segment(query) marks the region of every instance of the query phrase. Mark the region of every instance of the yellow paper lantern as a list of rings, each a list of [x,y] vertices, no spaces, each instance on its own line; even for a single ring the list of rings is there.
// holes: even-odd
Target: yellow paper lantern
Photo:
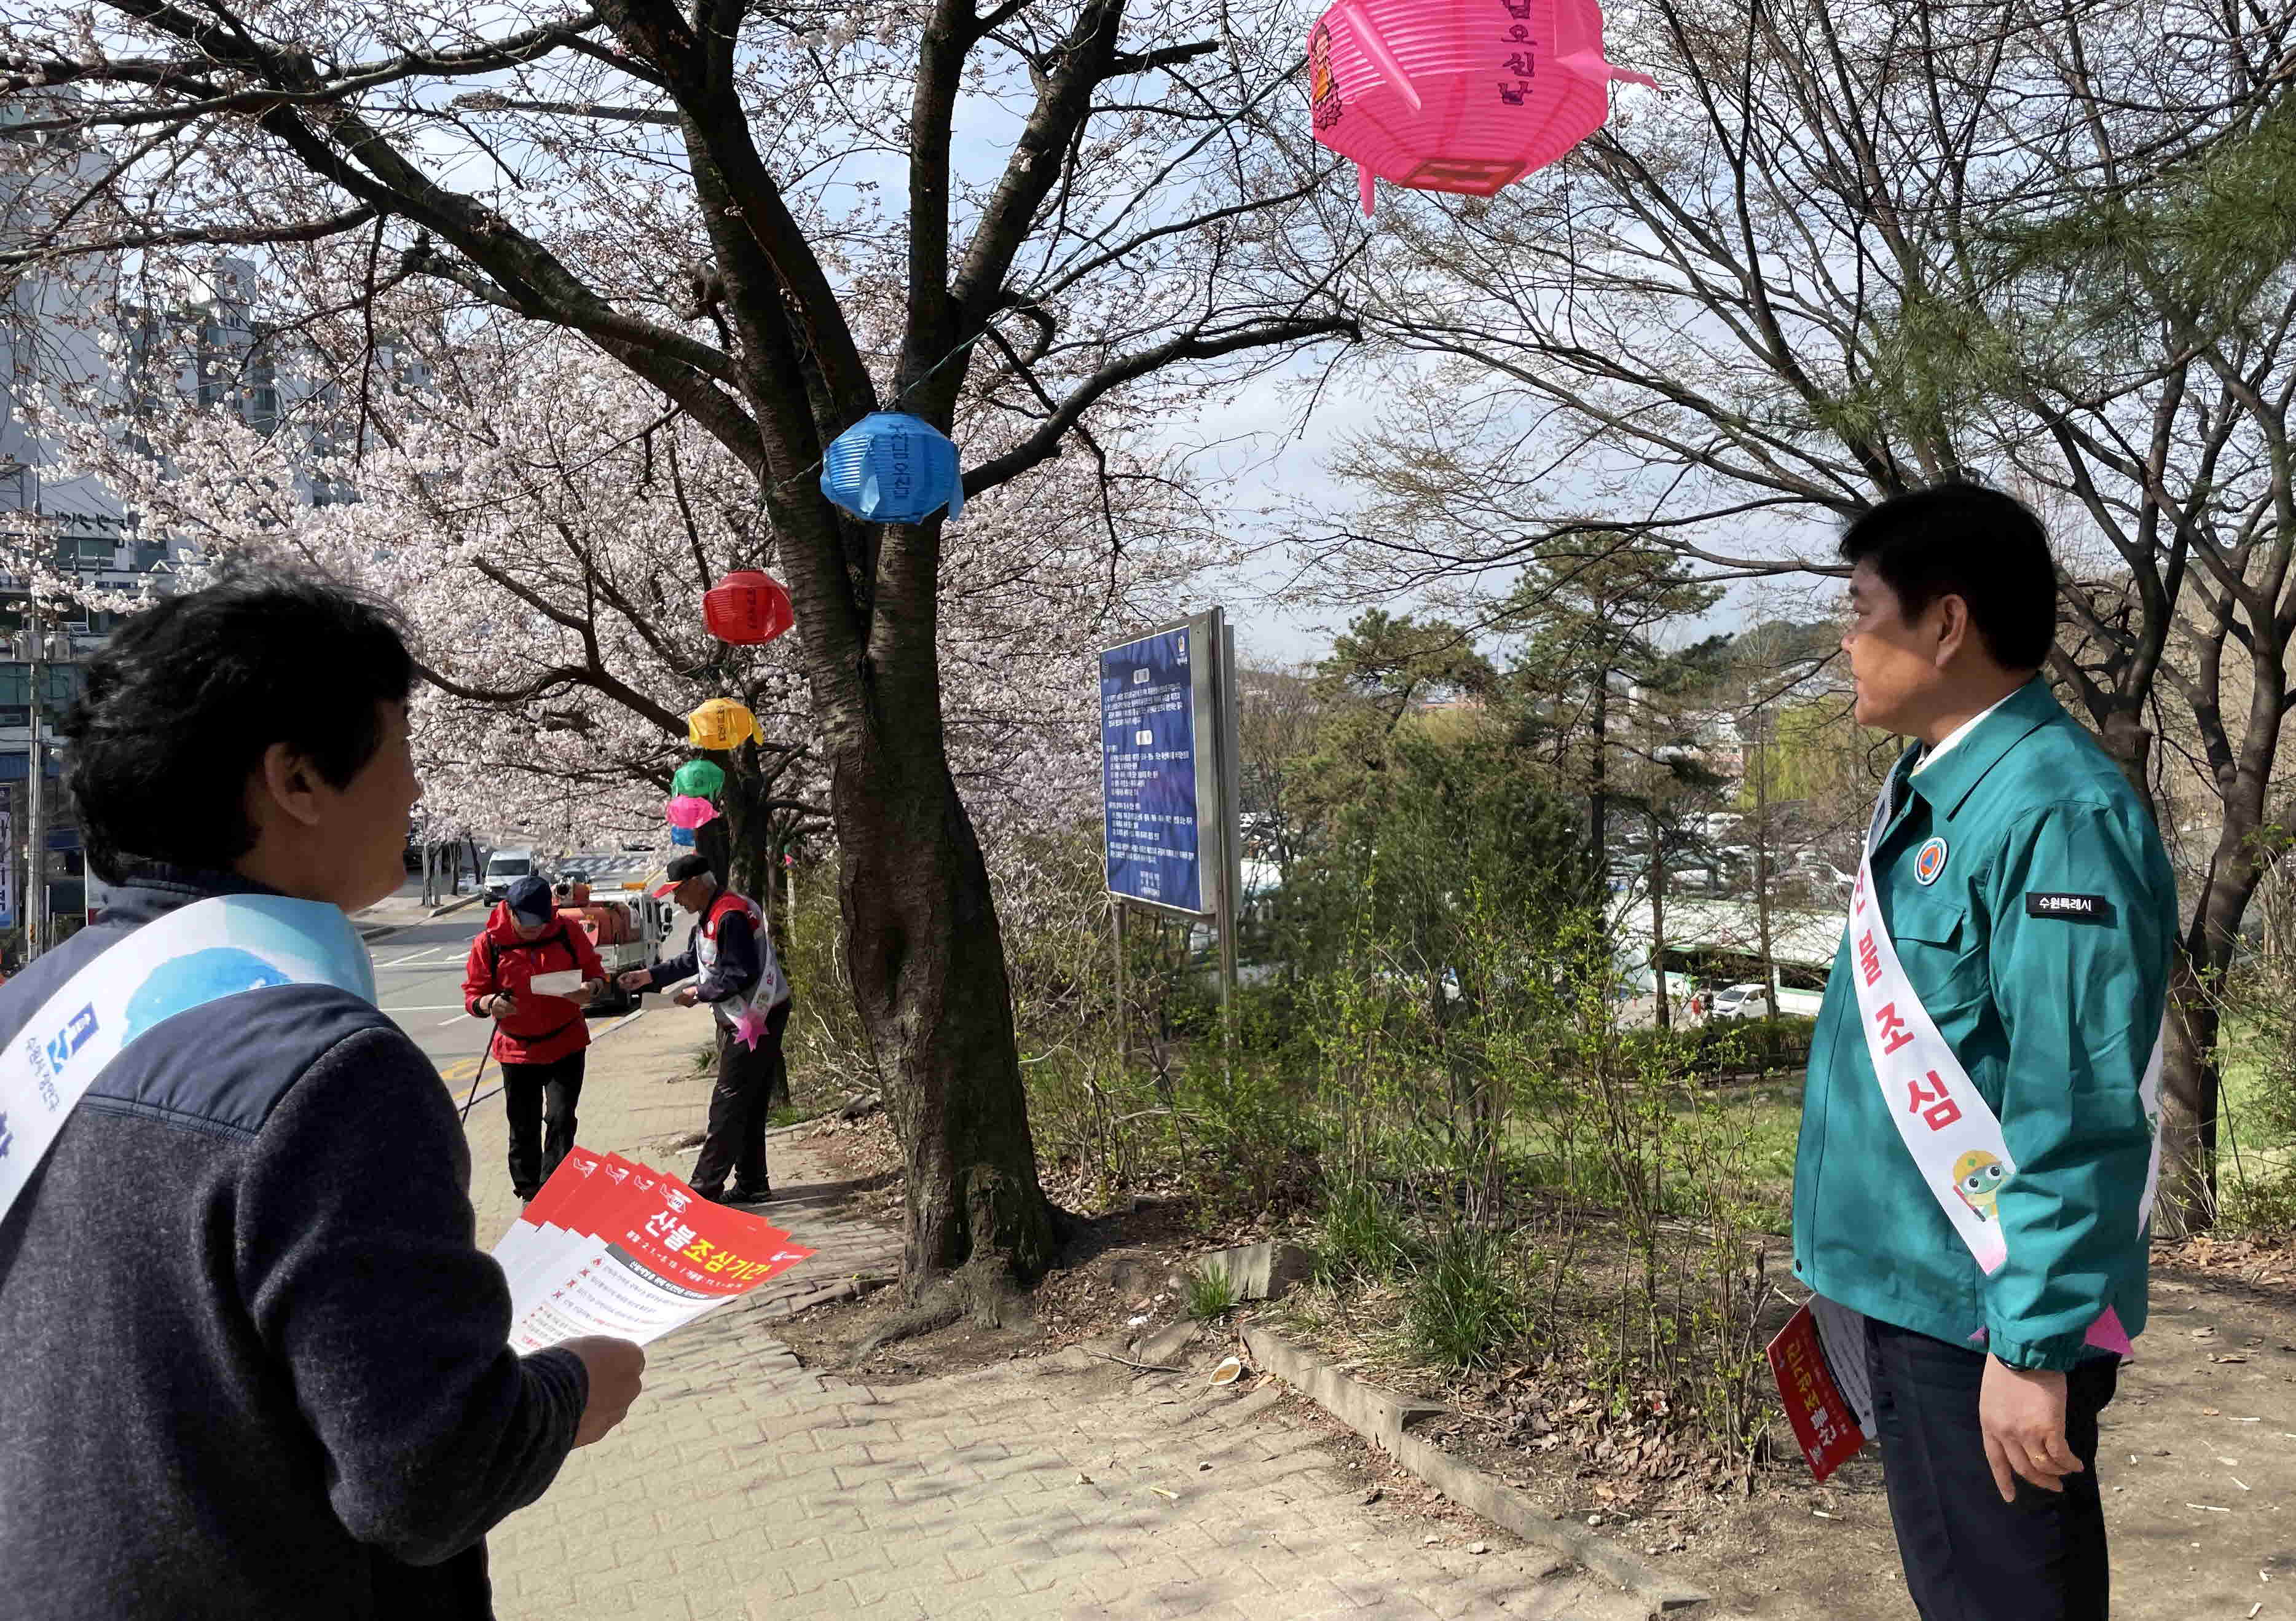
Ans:
[[[689,715],[689,739],[695,747],[714,751],[731,750],[750,737],[764,741],[754,714],[743,705],[727,698],[714,698],[704,703]]]

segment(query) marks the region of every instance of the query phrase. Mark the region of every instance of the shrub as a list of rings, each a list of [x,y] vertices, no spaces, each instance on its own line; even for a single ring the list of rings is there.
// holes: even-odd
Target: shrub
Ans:
[[[1267,1208],[1290,1189],[1300,1168],[1308,1123],[1301,1108],[1273,1066],[1242,1057],[1231,1057],[1216,1051],[1193,1051],[1178,1088],[1177,1104],[1190,1150],[1185,1165],[1192,1184],[1207,1206],[1259,1211]]]
[[[837,871],[832,862],[822,862],[800,872],[796,909],[779,908],[773,922],[775,939],[795,999],[784,1047],[793,1096],[806,1094],[839,1103],[857,1092],[881,1090],[882,1079],[855,1001],[846,967]]]
[[[1343,1288],[1390,1280],[1410,1261],[1413,1245],[1411,1230],[1394,1200],[1375,1182],[1350,1179],[1328,1184],[1316,1230],[1317,1280],[1333,1287]]]

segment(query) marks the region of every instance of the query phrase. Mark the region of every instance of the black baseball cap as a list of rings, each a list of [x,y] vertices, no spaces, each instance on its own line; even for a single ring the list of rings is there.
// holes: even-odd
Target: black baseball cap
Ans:
[[[667,866],[665,880],[653,886],[650,893],[656,898],[666,897],[680,885],[694,877],[713,876],[710,865],[707,858],[697,852],[691,852],[675,857]]]
[[[506,891],[506,903],[512,916],[522,922],[531,925],[547,921],[554,909],[551,886],[540,877],[529,876],[519,879]]]

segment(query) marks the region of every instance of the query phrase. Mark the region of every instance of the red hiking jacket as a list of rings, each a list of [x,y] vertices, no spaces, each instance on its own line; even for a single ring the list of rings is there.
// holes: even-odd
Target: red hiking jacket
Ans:
[[[480,999],[504,991],[512,994],[521,1004],[513,1016],[497,1024],[490,1049],[497,1062],[506,1064],[546,1064],[587,1047],[590,1038],[582,1008],[562,998],[530,995],[526,987],[536,975],[578,968],[587,981],[608,977],[595,949],[579,926],[555,913],[546,932],[530,941],[519,940],[506,903],[497,903],[470,950],[463,982],[466,1010],[480,1017]]]

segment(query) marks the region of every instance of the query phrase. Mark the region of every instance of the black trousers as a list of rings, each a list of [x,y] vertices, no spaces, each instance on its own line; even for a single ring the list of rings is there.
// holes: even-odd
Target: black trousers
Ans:
[[[1982,1352],[1868,1320],[1867,1352],[1887,1492],[1909,1592],[1923,1621],[2104,1621],[2109,1613],[2109,1568],[2097,1471],[2098,1414],[2114,1395],[2120,1359],[2107,1355],[2083,1363],[2068,1374],[2067,1443],[2085,1469],[2063,1478],[2061,1493],[2018,1481],[2016,1502],[2005,1504],[1992,1478],[1979,1424],[1979,1397],[1987,1357]]]
[[[521,1199],[532,1197],[574,1145],[577,1127],[577,1108],[585,1074],[586,1049],[580,1049],[546,1064],[503,1064],[504,1090],[509,1129],[508,1166],[515,1194]]]
[[[692,1187],[705,1197],[716,1199],[724,1192],[730,1170],[737,1192],[756,1193],[769,1188],[765,1141],[770,1098],[784,1079],[783,1040],[794,1000],[787,998],[767,1014],[766,1031],[752,1052],[722,1020],[717,1024],[717,1081],[709,1101],[705,1139],[692,1177]]]

